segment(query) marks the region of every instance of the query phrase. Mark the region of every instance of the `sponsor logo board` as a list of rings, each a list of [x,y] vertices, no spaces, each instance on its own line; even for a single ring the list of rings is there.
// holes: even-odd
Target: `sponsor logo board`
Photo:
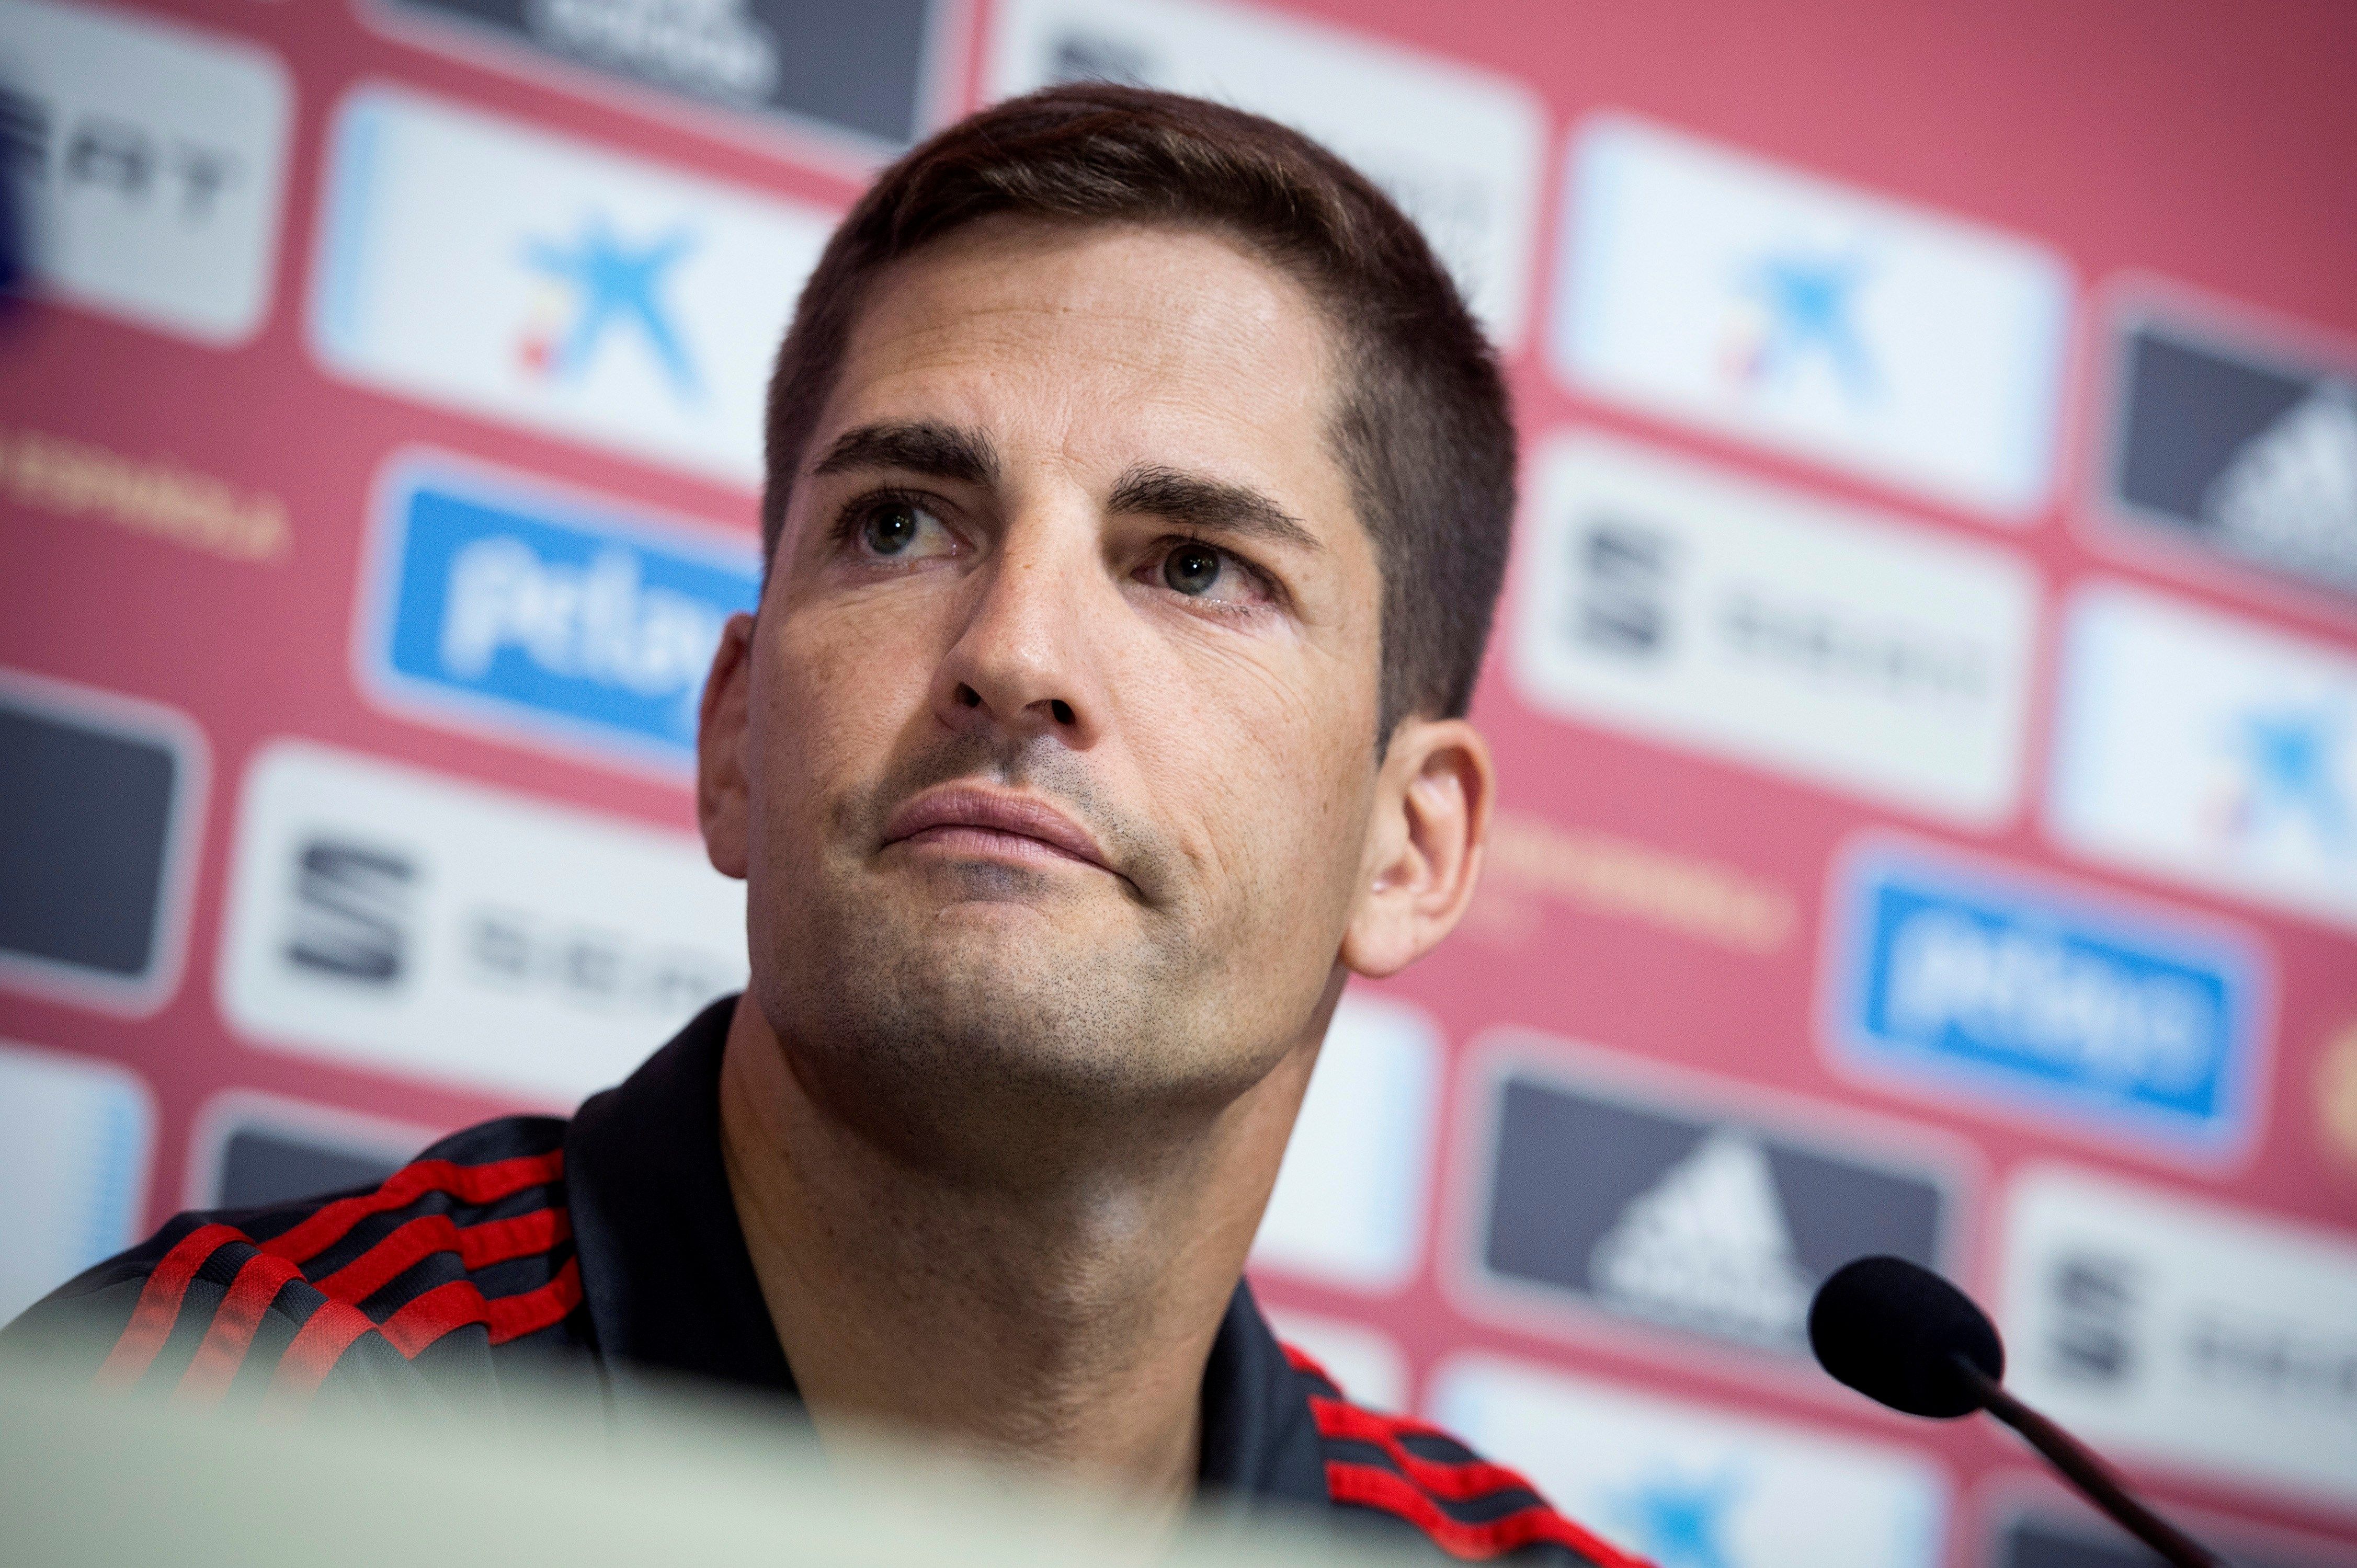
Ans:
[[[0,38],[5,38],[6,80],[0,83],[0,147],[25,209],[30,274],[47,293],[162,331],[223,347],[243,342],[262,328],[271,300],[294,92],[283,63],[266,49],[238,38],[126,11],[40,0],[0,0]]]
[[[1775,1364],[1813,1370],[1805,1327],[1808,1305],[1822,1280],[1857,1255],[1887,1252],[1942,1270],[1960,1253],[1959,1158],[1936,1133],[1882,1127],[1829,1109],[1770,1105],[1758,1089],[1634,1068],[1595,1048],[1519,1030],[1488,1036],[1468,1059],[1465,1102],[1469,1116],[1466,1307],[1472,1314],[1546,1331],[1636,1328],[1654,1348],[1690,1360],[1697,1342],[1758,1353]]]
[[[768,372],[794,297],[834,224],[823,211],[614,153],[404,90],[370,85],[347,97],[334,123],[310,320],[316,353],[334,371],[372,386],[677,467],[699,478],[757,489],[761,476],[763,400]]]
[[[2020,1397],[2096,1444],[2199,1476],[2225,1476],[2342,1507],[2357,1500],[2357,1238],[2052,1165],[2017,1176],[2009,1194],[2003,1247],[2002,1325],[2009,1353],[2007,1382]]]
[[[1437,1023],[1423,1011],[1390,999],[1347,990],[1337,1008],[1254,1247],[1253,1264],[1356,1290],[1384,1293],[1406,1285],[1420,1262],[1444,1048]]]
[[[2357,362],[2328,363],[2323,356],[2285,349],[2249,333],[2214,329],[2167,304],[2134,299],[2115,318],[2111,446],[2102,475],[2102,509],[2139,541],[2194,549],[2206,563],[2224,558],[2298,584],[2357,598]]]
[[[251,1090],[231,1090],[212,1096],[199,1112],[190,1139],[186,1203],[198,1209],[264,1207],[380,1182],[438,1138],[434,1129]]]
[[[2050,833],[2068,849],[2088,857],[2357,929],[2357,656],[2124,585],[2103,584],[2079,591],[2068,612],[2048,821]]]
[[[1274,1332],[1283,1344],[1299,1350],[1317,1362],[1350,1402],[1364,1407],[1394,1413],[1409,1412],[1409,1376],[1405,1353],[1394,1338],[1365,1325],[1277,1307],[1265,1308]]]
[[[791,0],[362,0],[363,13],[383,19],[421,42],[458,46],[480,41],[490,62],[554,67],[559,78],[622,86],[678,102],[742,116],[753,126],[812,132],[874,155],[897,151],[911,144],[927,122],[936,41],[953,7],[936,0],[871,0],[854,7]]]
[[[2060,385],[2073,287],[2064,263],[2048,248],[1617,114],[1593,119],[1578,134],[1568,166],[1558,307],[1548,348],[1555,371],[1577,390],[1824,463],[2000,521],[2027,524],[2051,491],[2058,433]]]
[[[175,994],[181,972],[191,876],[201,837],[209,758],[203,735],[185,714],[156,703],[0,669],[0,985],[135,1017],[155,1014]]]
[[[142,1079],[120,1065],[0,1042],[0,1190],[8,1199],[0,1208],[0,1326],[80,1272],[134,1243],[142,1227],[156,1117],[152,1096]]]
[[[1613,1543],[1665,1568],[1932,1568],[1941,1561],[1951,1492],[1949,1477],[1933,1458],[1920,1452],[1640,1392],[1620,1385],[1481,1355],[1461,1355],[1442,1365],[1428,1399],[1430,1419],[1494,1460],[1525,1474],[1557,1508]]]
[[[2040,598],[2036,573],[2016,555],[1614,441],[1583,435],[1557,438],[1542,450],[1524,532],[1528,551],[1510,666],[1523,698],[1544,713],[1604,725],[1965,825],[1993,827],[2008,818],[2017,802]]]
[[[2212,918],[2155,908],[1878,834],[1856,843],[1836,865],[1826,931],[1824,1032],[1837,1067],[1953,1108],[1961,1099],[2035,1115],[2047,1126],[2167,1155],[2210,1161],[2240,1154],[2253,1142],[2273,1017],[2270,971],[2259,940]]]
[[[375,542],[357,655],[362,686],[403,712],[506,737],[538,737],[576,754],[683,775],[693,769],[701,688],[728,615],[754,608],[760,586],[757,552],[709,531],[641,519],[609,504],[422,455],[396,465],[380,488]]]
[[[233,1029],[276,1049],[484,1090],[566,1104],[620,1079],[705,1003],[743,984],[747,972],[743,887],[712,871],[695,838],[299,740],[269,742],[247,768],[219,975],[221,1008]]]
[[[1996,1529],[1988,1560],[1991,1568],[2152,1568],[2156,1555],[2110,1520],[2087,1509],[2050,1506],[2017,1509]],[[2171,1521],[2193,1532],[2198,1540],[2221,1551],[2234,1568],[2323,1568],[2349,1563],[2348,1552],[2309,1541],[2286,1541],[2278,1531],[2259,1532],[2245,1521],[2236,1520],[2220,1526],[2173,1505],[2166,1510]]]
[[[1545,119],[1539,99],[1517,81],[1362,37],[1209,0],[1010,0],[996,7],[987,94],[997,99],[1071,80],[1107,80],[1210,97],[1286,123],[1321,142],[1379,184],[1420,224],[1491,337],[1508,349],[1519,344],[1525,326]]]

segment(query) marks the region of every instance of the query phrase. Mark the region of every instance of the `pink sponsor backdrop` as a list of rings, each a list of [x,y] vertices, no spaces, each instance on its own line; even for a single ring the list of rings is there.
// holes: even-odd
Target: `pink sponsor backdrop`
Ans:
[[[2357,335],[2355,11],[2330,3],[2233,7],[2176,0],[1935,8],[1820,0],[1426,5],[1299,0],[1276,8],[1520,80],[1545,104],[1547,136],[1529,328],[1509,367],[1526,434],[1601,429],[1910,517],[1924,531],[2014,548],[2044,575],[2024,805],[1992,832],[1957,832],[1880,814],[1849,798],[1526,709],[1494,670],[1475,706],[1497,749],[1510,812],[1726,865],[1789,898],[1797,918],[1774,950],[1749,954],[1507,884],[1438,954],[1384,988],[1437,1017],[1455,1053],[1492,1025],[1519,1024],[1822,1105],[1943,1127],[1978,1152],[1964,1213],[1968,1279],[1986,1282],[2007,1174],[2040,1155],[2357,1235],[2357,1151],[2332,1134],[2320,1088],[2330,1045],[2357,1024],[2357,940],[2321,923],[2067,861],[2045,837],[2038,804],[2051,734],[2058,601],[2072,585],[2100,574],[2357,650],[2352,619],[2324,600],[2266,596],[2091,545],[2078,523],[2104,415],[2099,288],[2115,275],[2147,273],[2325,331]],[[304,323],[329,113],[356,81],[385,79],[534,121],[571,135],[838,209],[858,188],[842,165],[643,113],[645,99],[590,94],[492,70],[371,29],[340,0],[153,0],[142,7],[264,44],[287,63],[296,89],[288,182],[267,319],[250,343],[209,349],[81,309],[40,305],[17,312],[0,336],[0,424],[92,440],[133,458],[170,458],[285,502],[293,548],[269,563],[234,563],[93,521],[0,502],[0,664],[170,703],[202,725],[212,757],[183,980],[162,1011],[135,1022],[22,994],[0,993],[0,1035],[125,1063],[150,1084],[161,1112],[148,1214],[158,1221],[181,1202],[195,1110],[223,1088],[249,1088],[429,1125],[455,1125],[512,1108],[474,1094],[252,1048],[224,1025],[213,982],[240,779],[261,741],[289,733],[665,825],[690,823],[684,790],[403,721],[360,700],[349,652],[370,488],[388,453],[413,443],[464,453],[753,534],[755,498],[662,468],[328,379],[310,353]],[[1622,109],[1818,174],[2043,241],[2076,277],[2054,500],[2017,533],[1807,465],[1582,400],[1545,370],[1567,137],[1583,115]],[[2270,949],[2278,992],[2256,1146],[2245,1162],[2208,1177],[1981,1114],[1863,1090],[1829,1069],[1813,1027],[1822,908],[1836,846],[1886,820],[1916,836],[2242,921]],[[1446,1189],[1462,1155],[1452,1073],[1423,1260],[1407,1287],[1380,1298],[1274,1274],[1262,1286],[1273,1304],[1372,1325],[1402,1345],[1418,1380],[1449,1349],[1470,1346],[1870,1438],[1900,1435],[1902,1423],[1835,1391],[1629,1351],[1620,1341],[1522,1334],[1468,1318],[1440,1283],[1464,1240]],[[1959,1485],[1950,1560],[1978,1560],[1987,1505],[2025,1465],[1995,1434],[1961,1428],[1905,1433],[1950,1464]],[[2168,1475],[2156,1489],[2207,1512],[2357,1545],[2357,1518],[2238,1484]],[[953,95],[976,93],[990,22],[984,0],[957,16]]]

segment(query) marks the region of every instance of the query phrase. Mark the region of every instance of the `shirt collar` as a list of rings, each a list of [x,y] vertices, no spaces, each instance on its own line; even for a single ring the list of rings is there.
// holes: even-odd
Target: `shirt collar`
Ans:
[[[735,997],[707,1007],[619,1087],[594,1096],[580,1108],[566,1136],[566,1185],[587,1307],[609,1381],[626,1391],[638,1368],[696,1377],[791,1398],[796,1389],[759,1285],[735,1209],[721,1154],[718,1079]],[[1240,1280],[1212,1345],[1202,1382],[1200,1489],[1206,1494],[1327,1502],[1322,1453],[1302,1380],[1294,1372],[1244,1283]]]

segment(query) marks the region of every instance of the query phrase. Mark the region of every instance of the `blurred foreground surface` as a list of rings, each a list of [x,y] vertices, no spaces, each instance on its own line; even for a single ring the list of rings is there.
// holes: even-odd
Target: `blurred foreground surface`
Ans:
[[[14,1367],[0,1376],[0,1560],[58,1568],[155,1562],[265,1567],[414,1568],[419,1563],[611,1564],[767,1563],[920,1568],[949,1563],[988,1568],[1049,1563],[1107,1564],[1111,1568],[1376,1568],[1421,1561],[1343,1534],[1206,1513],[1172,1531],[1142,1525],[1114,1501],[886,1443],[823,1454],[803,1427],[768,1410],[683,1388],[634,1399],[627,1423],[617,1424],[602,1403],[556,1392],[506,1400],[500,1412],[322,1411],[299,1424],[273,1425],[113,1396]]]
[[[1883,1251],[1943,1269],[1996,1313],[2021,1386],[2233,1552],[2274,1565],[2357,1560],[2357,10],[2343,0],[1994,0],[1966,7],[1850,0],[0,0],[0,159],[27,195],[25,292],[0,319],[0,1319],[182,1208],[237,1207],[375,1180],[451,1128],[515,1110],[569,1110],[746,977],[742,893],[705,864],[685,782],[703,661],[722,621],[756,594],[760,398],[777,332],[820,242],[881,161],[979,102],[1081,75],[1216,94],[1306,128],[1399,193],[1463,281],[1500,349],[1528,456],[1514,566],[1474,713],[1500,757],[1501,798],[1482,894],[1460,933],[1409,973],[1347,993],[1254,1254],[1254,1287],[1279,1327],[1364,1402],[1431,1418],[1533,1477],[1567,1512],[1669,1568],[2115,1568],[2015,1444],[1884,1416],[1819,1374],[1799,1333],[1810,1291],[1850,1255]]]

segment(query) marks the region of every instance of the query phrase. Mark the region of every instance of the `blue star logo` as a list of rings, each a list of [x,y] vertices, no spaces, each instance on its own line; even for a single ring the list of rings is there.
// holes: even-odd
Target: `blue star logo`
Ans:
[[[2350,843],[2352,803],[2333,770],[2342,728],[2333,715],[2320,711],[2244,714],[2233,741],[2246,769],[2248,782],[2238,825],[2246,832],[2283,818],[2304,818],[2326,844],[2338,848]]]
[[[1706,1479],[1683,1477],[1663,1471],[1614,1499],[1614,1511],[1636,1540],[1640,1552],[1661,1568],[1734,1568],[1724,1538],[1727,1514],[1742,1489],[1740,1481],[1730,1470]]]
[[[1878,381],[1855,320],[1856,295],[1867,270],[1861,260],[1793,254],[1767,257],[1751,268],[1739,283],[1740,293],[1759,305],[1766,317],[1765,332],[1741,371],[1754,383],[1782,381],[1812,355],[1821,356],[1832,368],[1846,393],[1855,402],[1865,402],[1878,392]]]
[[[565,245],[533,238],[525,246],[524,260],[533,270],[571,287],[577,295],[578,308],[561,340],[546,348],[544,370],[567,379],[583,374],[610,331],[635,325],[678,394],[692,399],[700,395],[701,382],[662,299],[665,275],[694,249],[694,238],[683,229],[675,229],[649,244],[634,247],[621,239],[601,215],[593,213],[585,220],[575,241]]]

